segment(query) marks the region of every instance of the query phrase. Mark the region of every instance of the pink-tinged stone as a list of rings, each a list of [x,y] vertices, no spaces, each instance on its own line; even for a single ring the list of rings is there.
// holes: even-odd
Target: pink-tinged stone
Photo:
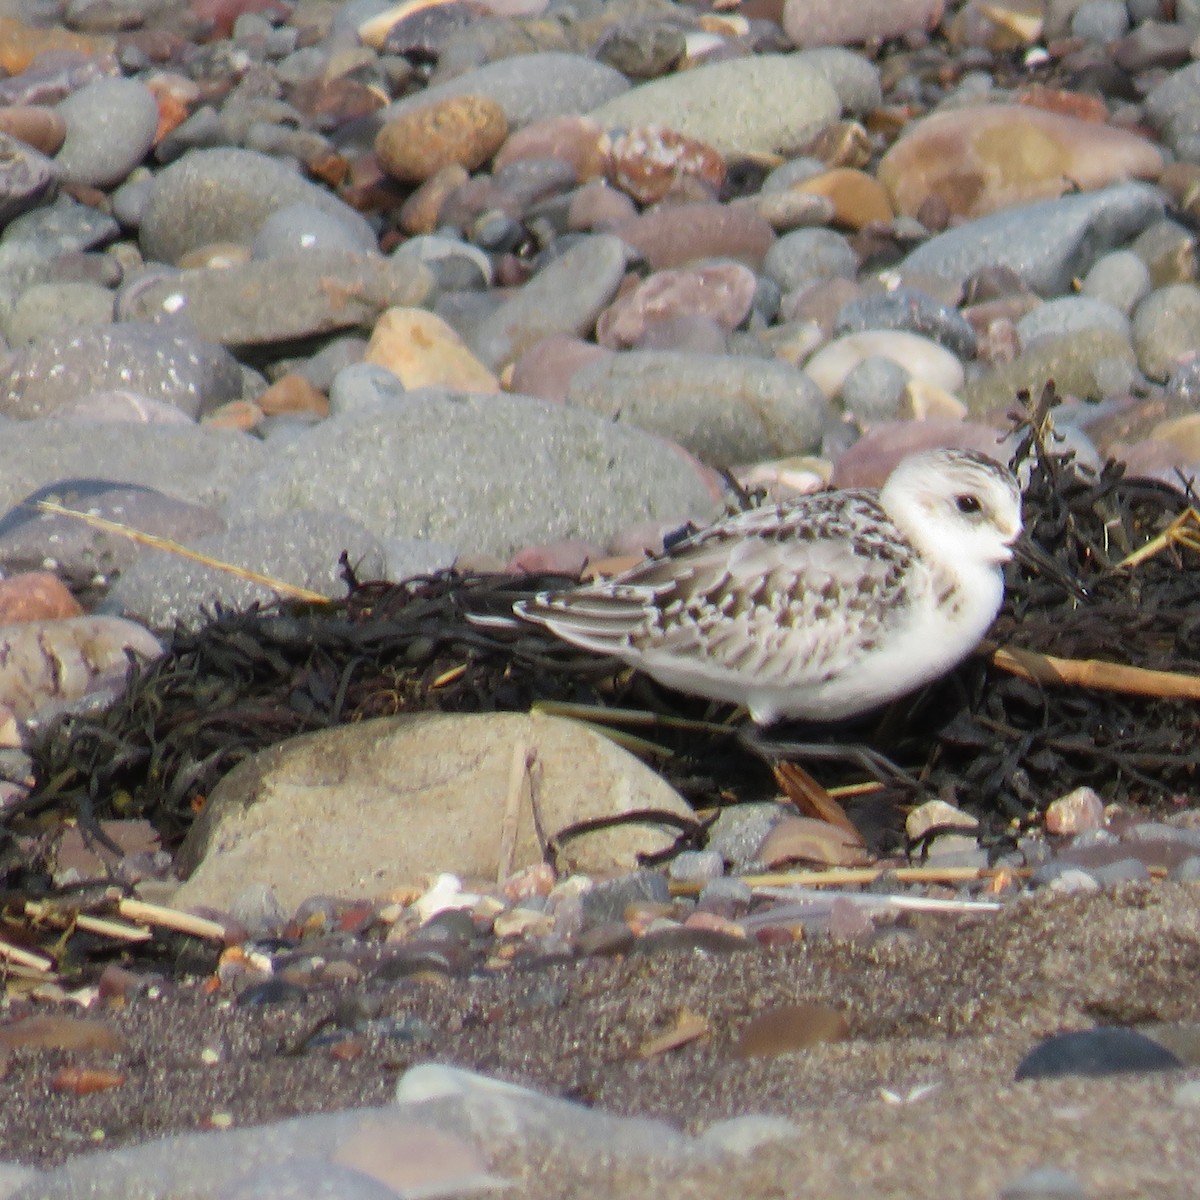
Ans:
[[[214,38],[228,38],[238,17],[248,13],[266,13],[282,19],[289,15],[289,9],[278,0],[191,0],[191,14],[199,20],[211,25]]]
[[[614,136],[611,142],[607,170],[609,181],[643,205],[655,203],[678,190],[685,180],[699,181],[711,196],[717,196],[725,179],[726,169],[723,157],[715,148],[696,138],[655,126],[639,126]]]
[[[364,356],[365,362],[381,366],[394,373],[409,391],[424,387],[445,387],[468,392],[491,393],[499,390],[499,380],[475,355],[461,338],[442,318],[426,310],[415,308],[395,307],[383,312],[376,323]]]
[[[66,132],[66,121],[55,109],[37,105],[14,105],[0,108],[0,133],[7,134],[32,147],[48,157],[53,157],[62,146]]]
[[[749,313],[755,295],[756,281],[754,273],[740,264],[719,264],[701,268],[658,271],[631,290],[619,296],[597,319],[596,340],[600,345],[613,349],[631,348],[642,342],[650,326],[684,317],[708,317],[724,330],[734,330]]]
[[[117,852],[86,834],[76,825],[67,827],[59,841],[55,854],[54,872],[57,877],[70,870],[80,879],[101,879],[127,855],[151,855],[162,848],[158,834],[147,820],[133,820],[107,820],[99,823],[106,838],[118,847]]]
[[[664,206],[617,225],[612,231],[640,253],[655,270],[680,266],[703,258],[724,257],[740,260],[757,268],[775,239],[774,230],[760,214],[745,206],[730,206],[713,202]]]
[[[928,449],[943,447],[967,449],[998,457],[1005,457],[1000,444],[1003,434],[995,428],[974,422],[932,419],[912,422],[882,422],[875,425],[841,456],[835,464],[831,480],[835,488],[879,488],[900,460],[908,455]]]
[[[610,229],[637,216],[636,206],[630,197],[614,188],[604,181],[596,180],[578,189],[572,196],[568,211],[568,227],[575,231],[598,231]]]
[[[67,587],[53,573],[40,571],[19,574],[0,581],[0,625],[47,619],[76,617],[82,615],[83,610]]]
[[[698,314],[681,314],[648,324],[639,339],[629,347],[651,350],[675,350],[693,353],[716,354],[724,353],[728,348],[727,331],[711,317]]]
[[[256,428],[264,418],[264,413],[255,402],[243,400],[233,400],[206,414],[202,419],[201,423],[204,427],[248,432]]]
[[[579,576],[589,563],[604,556],[604,547],[581,539],[564,539],[559,541],[541,545],[525,547],[515,554],[504,569],[511,573],[525,573],[534,574],[549,573]]]
[[[826,339],[831,336],[838,315],[844,306],[864,295],[863,287],[854,280],[838,277],[821,280],[803,289],[788,293],[781,304],[780,319],[785,322],[814,322],[820,327]]]
[[[559,116],[539,120],[511,133],[493,159],[493,170],[498,172],[512,163],[528,159],[558,159],[569,163],[575,171],[577,180],[581,183],[604,174],[606,160],[604,150],[605,131],[598,122],[583,116]]]
[[[453,164],[441,169],[419,186],[403,204],[399,213],[399,222],[402,229],[412,235],[432,233],[439,225],[441,211],[447,199],[468,180],[469,175],[461,165]]]
[[[1123,130],[1026,105],[981,105],[935,113],[914,124],[892,147],[878,165],[878,179],[887,190],[898,213],[913,217],[931,198],[943,202],[954,216],[978,217],[1002,208],[1060,196],[1071,189],[1094,190],[1125,178],[1156,179],[1163,167],[1163,155],[1149,140]]]
[[[1058,835],[1071,835],[1103,828],[1105,821],[1104,805],[1100,797],[1092,788],[1084,786],[1075,789],[1069,793],[1052,801],[1047,807],[1045,815],[1046,832]]]
[[[1180,471],[1186,477],[1200,476],[1200,462],[1189,458],[1182,450],[1168,442],[1148,438],[1133,443],[1115,442],[1105,448],[1108,455],[1124,463],[1129,477],[1158,479],[1178,487]]]
[[[508,384],[511,392],[555,402],[564,402],[571,380],[577,371],[609,353],[601,347],[566,334],[551,334],[537,341],[516,360]]]
[[[399,1107],[395,1112],[374,1111],[363,1116],[359,1128],[341,1141],[332,1157],[332,1161],[371,1177],[397,1193],[453,1194],[480,1190],[479,1180],[487,1178],[487,1163],[471,1142],[414,1117]]]
[[[886,3],[870,3],[857,0],[786,0],[782,14],[783,30],[797,48],[830,45],[847,45],[891,39],[924,30],[931,30],[942,20],[944,0],[890,0]]]

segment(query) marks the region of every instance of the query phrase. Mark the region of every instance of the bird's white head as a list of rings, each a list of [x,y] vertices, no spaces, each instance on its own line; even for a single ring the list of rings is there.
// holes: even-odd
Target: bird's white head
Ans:
[[[917,547],[944,561],[971,562],[999,566],[1013,558],[1013,544],[1022,532],[1020,485],[1010,470],[984,455],[960,449],[940,449],[912,455],[898,463],[881,491],[879,500],[889,515]]]

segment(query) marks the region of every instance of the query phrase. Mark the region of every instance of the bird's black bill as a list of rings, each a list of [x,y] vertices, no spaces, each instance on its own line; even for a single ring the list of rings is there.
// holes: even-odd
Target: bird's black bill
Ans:
[[[1069,594],[1077,600],[1083,601],[1089,599],[1089,594],[1079,581],[1058,562],[1026,537],[1022,537],[1012,544],[1015,559],[1036,574],[1057,583]]]

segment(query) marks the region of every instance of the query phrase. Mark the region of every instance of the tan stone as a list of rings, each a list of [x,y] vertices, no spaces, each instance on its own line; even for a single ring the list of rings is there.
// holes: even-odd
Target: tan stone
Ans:
[[[472,392],[489,393],[501,390],[498,379],[474,354],[454,330],[440,317],[424,309],[396,307],[384,312],[376,323],[364,357],[366,362],[384,367],[397,375],[408,389],[437,386]]]
[[[872,222],[890,222],[894,216],[887,192],[882,185],[865,172],[840,166],[808,180],[797,187],[797,191],[827,198],[833,203],[833,219],[835,223],[856,230]]]
[[[329,410],[328,398],[302,375],[292,372],[281,377],[257,398],[257,403],[263,414],[267,416],[301,412],[327,415]]]
[[[402,113],[387,122],[376,137],[375,152],[382,167],[393,177],[404,182],[421,183],[446,166],[457,164],[471,172],[493,156],[507,138],[508,125],[504,110],[495,101],[483,96],[463,95],[452,97]]]
[[[898,213],[913,217],[930,197],[941,199],[955,216],[977,217],[1005,207],[1061,196],[1072,189],[1093,190],[1125,178],[1156,179],[1163,167],[1163,155],[1150,141],[1124,130],[1025,105],[985,105],[938,112],[914,124],[893,146],[879,163],[877,178],[887,190]]]
[[[367,721],[290,739],[253,757],[221,780],[181,850],[181,867],[194,870],[175,898],[177,905],[226,907],[251,883],[269,884],[286,910],[313,894],[375,897],[389,894],[439,872],[450,871],[469,881],[491,881],[544,859],[533,816],[535,805],[540,829],[546,838],[577,822],[640,809],[660,809],[688,818],[693,812],[662,778],[603,736],[575,721],[532,714],[424,714]],[[664,849],[674,839],[674,829],[639,824],[619,826],[571,840],[563,847],[564,867],[597,875],[635,868],[638,853]],[[506,820],[512,820],[511,854],[506,849]]]
[[[83,610],[67,587],[51,572],[39,571],[21,573],[0,581],[0,625],[43,619],[76,617],[82,615]]]

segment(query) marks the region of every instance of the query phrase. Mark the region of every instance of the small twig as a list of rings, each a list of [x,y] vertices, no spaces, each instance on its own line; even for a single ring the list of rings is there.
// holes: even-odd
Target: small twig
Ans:
[[[57,515],[75,518],[92,527],[124,537],[143,545],[162,550],[270,589],[281,596],[314,603],[329,604],[329,597],[317,592],[240,567],[189,549],[171,540],[146,533],[96,515],[71,509],[51,501],[41,500],[34,505],[38,510]]]
[[[227,931],[220,923],[177,910],[133,899],[121,899],[118,904],[118,913],[128,919],[210,940],[225,941]]]
[[[1195,507],[1189,507],[1169,524],[1164,531],[1129,555],[1117,564],[1117,569],[1130,570],[1172,545],[1181,545],[1200,552],[1200,514]]]
[[[1007,672],[1040,684],[1070,686],[1161,698],[1200,699],[1200,676],[1153,670],[1093,659],[1066,659],[1015,648],[1001,647],[992,652],[991,661],[995,666]]]
[[[25,904],[25,913],[34,920],[51,922],[72,927],[102,936],[131,943],[139,943],[151,940],[154,934],[148,929],[88,914],[68,911],[44,901],[30,901]]]
[[[797,887],[837,887],[872,884],[886,875],[903,883],[945,884],[950,885],[1007,877],[1024,878],[1032,872],[1024,868],[924,867],[905,867],[893,868],[867,867],[863,868],[831,868],[737,876],[737,880],[754,889]],[[671,884],[672,895],[687,895],[699,892],[704,885],[700,883],[680,882]]]
[[[54,961],[47,956],[15,946],[4,942],[0,942],[0,960],[41,973],[48,973],[54,970]]]

